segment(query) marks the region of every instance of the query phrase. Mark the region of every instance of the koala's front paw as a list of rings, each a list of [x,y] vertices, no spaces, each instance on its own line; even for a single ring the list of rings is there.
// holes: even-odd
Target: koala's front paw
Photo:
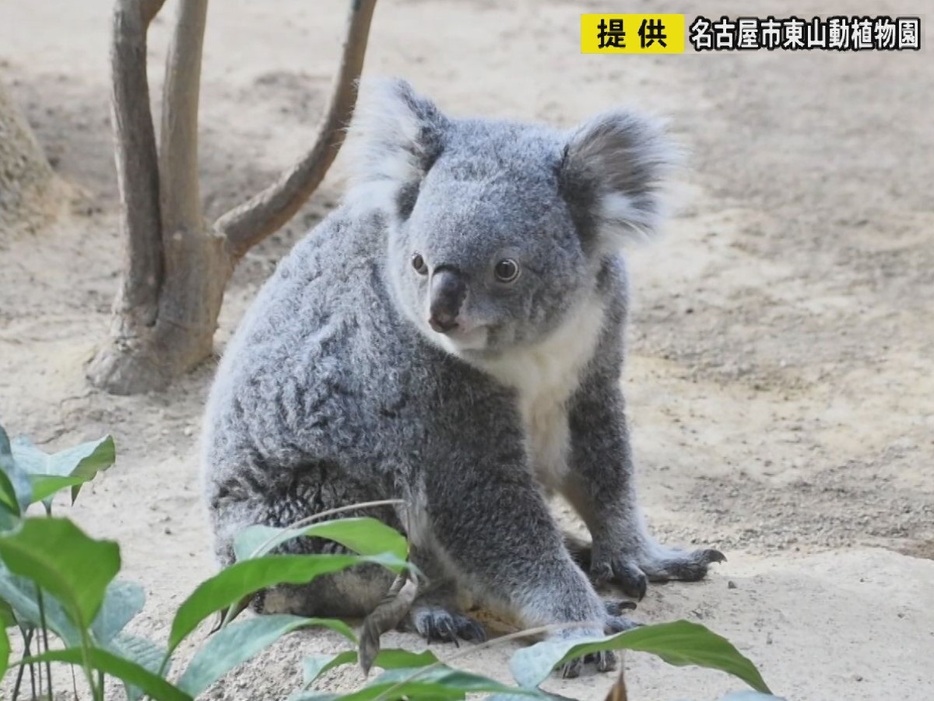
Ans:
[[[691,551],[683,551],[659,547],[633,554],[595,556],[590,567],[590,576],[595,585],[610,583],[620,586],[626,594],[640,600],[645,596],[648,582],[663,582],[672,580],[695,581],[703,579],[706,575],[710,564],[726,561],[725,557],[720,551],[713,549],[702,549]]]

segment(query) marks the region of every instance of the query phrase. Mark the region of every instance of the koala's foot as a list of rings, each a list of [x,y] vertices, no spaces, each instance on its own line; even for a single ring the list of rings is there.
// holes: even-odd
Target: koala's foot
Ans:
[[[474,642],[484,642],[487,638],[487,633],[483,626],[472,618],[459,612],[437,605],[429,604],[415,605],[409,615],[409,623],[411,627],[429,642],[452,642],[458,645],[458,639]]]
[[[727,559],[723,553],[715,549],[700,549],[692,551],[667,550],[665,554],[640,561],[639,566],[645,574],[650,582],[663,582],[672,580],[691,581],[698,581],[706,577],[709,564],[723,562]]]
[[[725,561],[725,557],[720,551],[712,549],[703,549],[691,551],[661,550],[658,552],[611,556],[595,560],[589,565],[590,576],[595,585],[610,583],[620,586],[626,594],[640,600],[645,596],[648,582],[665,582],[673,580],[688,581],[699,581],[706,576],[710,564]]]
[[[664,547],[653,542],[634,549],[623,549],[622,553],[609,548],[598,548],[595,556],[593,546],[574,536],[566,535],[566,542],[569,552],[582,569],[588,572],[591,580],[597,587],[608,583],[618,585],[625,594],[639,600],[645,596],[648,582],[664,582],[673,580],[688,581],[699,581],[705,577],[710,564],[726,561],[726,557],[720,551],[713,549],[702,549],[687,551]]]

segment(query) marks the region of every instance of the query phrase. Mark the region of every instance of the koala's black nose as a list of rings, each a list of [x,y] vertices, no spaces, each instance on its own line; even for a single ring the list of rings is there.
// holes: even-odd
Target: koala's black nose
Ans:
[[[436,269],[432,275],[430,285],[429,316],[429,324],[433,330],[443,333],[450,331],[458,326],[457,318],[467,291],[466,284],[458,272],[448,269]]]

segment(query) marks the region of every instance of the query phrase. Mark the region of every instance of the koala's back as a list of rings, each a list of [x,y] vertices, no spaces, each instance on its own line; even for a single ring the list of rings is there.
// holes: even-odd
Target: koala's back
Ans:
[[[427,367],[423,354],[431,353],[397,317],[381,278],[385,243],[380,217],[345,206],[333,213],[294,247],[261,289],[224,352],[208,402],[203,437],[203,485],[216,533],[221,561],[229,560],[229,543],[237,529],[252,523],[287,523],[317,510],[391,495],[405,459],[400,430],[415,431],[422,423],[406,419],[405,413],[414,411],[408,400],[412,388],[425,385],[416,375]]]

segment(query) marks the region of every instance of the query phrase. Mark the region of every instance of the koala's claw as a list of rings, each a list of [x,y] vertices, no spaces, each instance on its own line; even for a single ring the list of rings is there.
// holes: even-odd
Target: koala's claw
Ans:
[[[699,581],[707,575],[709,565],[726,561],[726,557],[720,551],[713,549],[702,549],[693,551],[666,551],[664,555],[647,557],[631,556],[610,561],[592,562],[590,569],[590,577],[595,586],[600,586],[610,583],[620,587],[625,594],[637,600],[643,600],[649,582],[659,583],[673,580],[688,581]]]
[[[459,647],[459,639],[474,642],[484,642],[487,638],[486,632],[482,625],[468,616],[438,607],[424,607],[412,613],[412,624],[417,632],[429,642],[450,642]]]
[[[609,615],[605,622],[605,634],[616,634],[639,627],[644,625],[625,616],[617,615]]]
[[[594,662],[598,672],[608,672],[617,669],[618,660],[617,655],[612,651],[600,651],[602,652],[593,653],[585,657],[585,661]]]
[[[429,620],[429,640],[435,638],[441,641],[452,642],[459,647],[459,643],[457,638],[457,634],[451,619],[447,618],[442,618],[436,622],[436,626]]]
[[[605,562],[592,564],[590,571],[590,578],[594,585],[598,587],[611,583],[619,586],[626,595],[640,601],[644,598],[648,584],[648,579],[645,573],[635,564],[622,560],[613,563]]]
[[[617,617],[621,615],[624,610],[634,610],[637,606],[634,601],[624,600],[606,599],[604,602],[605,609],[608,616],[613,617]]]
[[[559,668],[560,677],[567,679],[575,678],[579,676],[585,663],[593,663],[597,671],[602,673],[611,671],[617,668],[618,660],[616,654],[612,651],[599,651],[601,652],[589,653],[566,663]]]
[[[709,565],[726,561],[725,555],[720,551],[713,549],[703,549],[677,554],[646,563],[642,568],[650,582],[664,582],[673,580],[690,581],[699,581],[707,575]]]
[[[618,659],[613,651],[607,650],[584,655],[568,662],[556,669],[562,678],[568,679],[575,678],[579,676],[585,664],[593,664],[598,672],[606,672],[611,671],[617,667]],[[642,624],[622,615],[622,611],[632,609],[636,607],[635,603],[630,601],[604,600],[606,615],[604,622],[604,634],[611,635],[642,626]]]
[[[631,564],[626,563],[619,567],[615,580],[625,594],[639,601],[643,599],[647,591],[648,581],[647,575],[637,567]]]

